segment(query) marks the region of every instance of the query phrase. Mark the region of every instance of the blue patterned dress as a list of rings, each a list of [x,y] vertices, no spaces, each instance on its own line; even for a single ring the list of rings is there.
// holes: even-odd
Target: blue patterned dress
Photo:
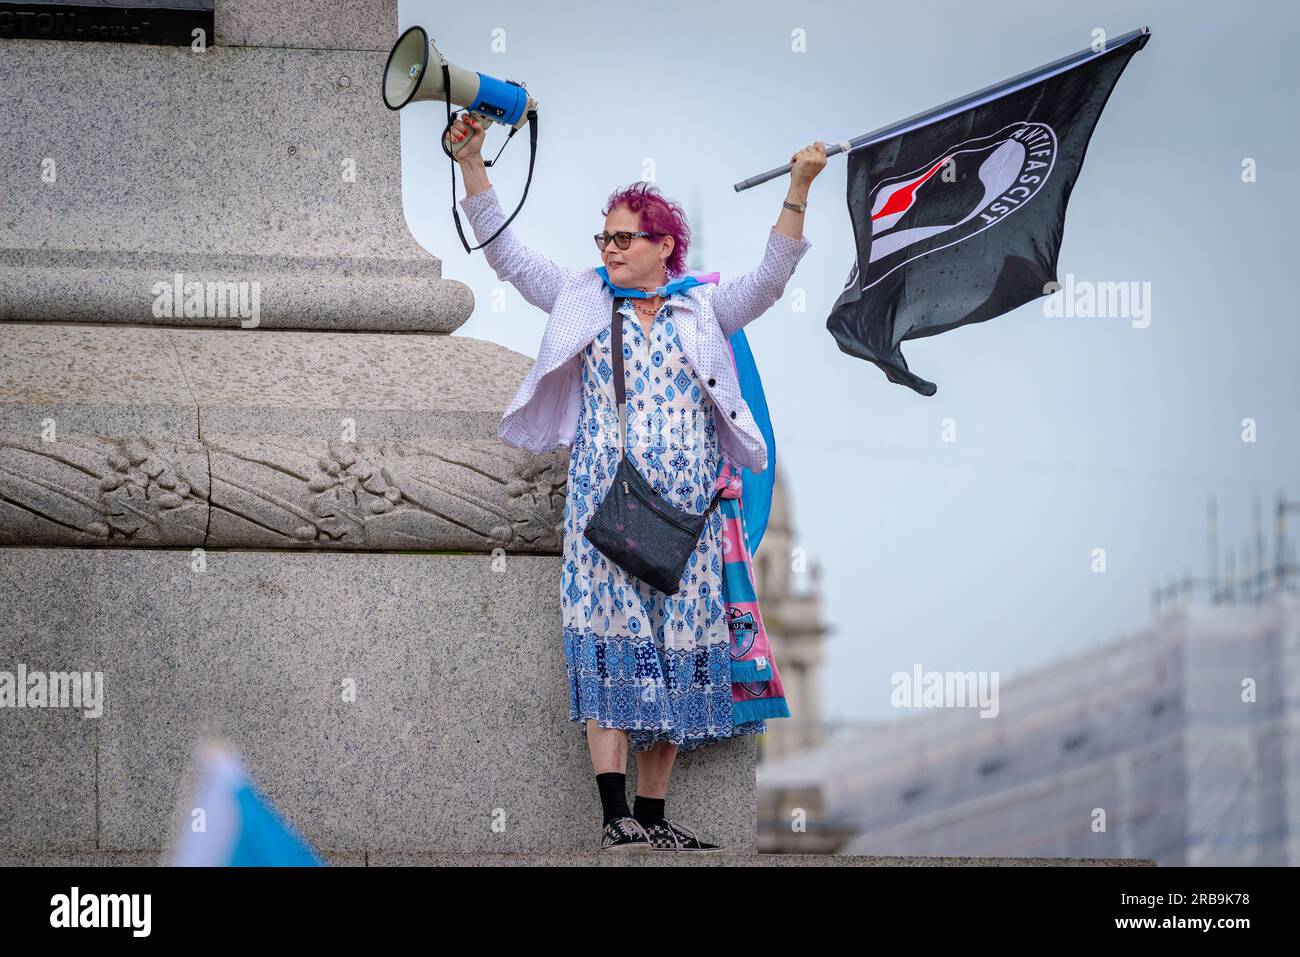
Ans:
[[[662,739],[687,751],[716,739],[766,731],[764,720],[732,725],[730,638],[722,592],[722,512],[714,509],[674,595],[663,594],[606,559],[581,533],[609,487],[619,462],[617,401],[614,388],[610,329],[606,326],[584,349],[582,361],[582,402],[572,449],[564,516],[561,606],[571,716],[586,734],[585,720],[595,718],[600,726],[627,730],[632,751],[647,751]],[[671,300],[656,315],[649,339],[629,299],[621,307],[627,407],[627,455],[656,490],[678,508],[700,514],[708,504],[722,461],[712,405],[683,351],[674,326]]]

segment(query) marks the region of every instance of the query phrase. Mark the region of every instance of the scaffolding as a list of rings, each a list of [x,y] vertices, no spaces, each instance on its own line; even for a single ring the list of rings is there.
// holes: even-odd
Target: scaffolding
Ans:
[[[1258,604],[1283,591],[1300,591],[1300,567],[1297,563],[1296,544],[1287,537],[1287,515],[1300,512],[1300,501],[1289,501],[1279,492],[1275,503],[1274,540],[1270,564],[1263,526],[1261,503],[1257,495],[1253,500],[1251,538],[1237,548],[1219,552],[1217,506],[1213,496],[1207,503],[1207,574],[1199,579],[1186,570],[1181,577],[1151,587],[1151,607],[1153,621],[1200,600],[1212,605],[1233,604]]]

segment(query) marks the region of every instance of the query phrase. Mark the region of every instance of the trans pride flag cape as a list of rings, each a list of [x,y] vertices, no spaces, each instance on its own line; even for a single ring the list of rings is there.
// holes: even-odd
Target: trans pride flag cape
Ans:
[[[718,506],[723,518],[723,596],[731,639],[731,660],[733,725],[762,719],[791,716],[759,608],[741,498],[743,484],[740,472],[731,462],[724,461],[714,487],[724,489]]]
[[[767,523],[775,472],[775,441],[758,371],[742,329],[728,339],[742,394],[764,435],[769,452],[767,469],[757,474],[724,460],[714,487],[723,489],[718,508],[723,516],[723,595],[731,636],[733,724],[791,716],[759,608],[752,559]]]

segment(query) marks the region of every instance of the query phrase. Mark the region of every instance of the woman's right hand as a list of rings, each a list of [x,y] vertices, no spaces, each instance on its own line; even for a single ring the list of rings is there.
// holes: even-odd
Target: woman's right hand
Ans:
[[[460,147],[452,154],[459,164],[464,165],[468,162],[482,162],[481,149],[486,136],[486,131],[476,118],[467,112],[459,115],[451,126],[449,136],[452,141]]]

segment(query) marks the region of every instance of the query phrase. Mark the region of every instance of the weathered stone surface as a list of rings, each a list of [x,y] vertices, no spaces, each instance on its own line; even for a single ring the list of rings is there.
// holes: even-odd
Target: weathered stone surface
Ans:
[[[807,854],[770,854],[726,851],[706,854],[657,853],[627,854],[591,853],[507,855],[502,854],[438,855],[409,856],[378,853],[369,855],[368,866],[532,866],[555,867],[591,866],[610,867],[716,866],[827,867],[1059,867],[1155,867],[1155,861],[1148,859],[926,857],[920,856],[895,857],[862,855]]]
[[[417,264],[426,276],[438,277],[437,261],[418,246],[406,228],[401,208],[399,116],[385,107],[377,89],[386,56],[370,52],[211,47],[204,53],[169,47],[105,43],[51,44],[35,40],[6,40],[0,60],[0,79],[12,95],[0,121],[0,156],[10,193],[0,225],[0,248],[181,254],[387,259]],[[72,88],[61,109],[51,109],[51,95]],[[347,159],[355,162],[355,182],[345,178]]]
[[[293,3],[282,0],[217,0],[215,7],[217,42],[226,45],[363,50],[388,51],[397,35],[397,5],[395,0],[350,0],[346,3]]]
[[[180,364],[179,372],[199,408],[201,433],[246,434],[290,434],[341,438],[349,419],[360,438],[494,439],[500,418],[531,363],[527,358],[495,344],[463,336],[305,333],[268,331],[167,330]]]
[[[494,438],[501,415],[530,366],[531,360],[493,343],[462,336],[292,332],[268,330],[143,329],[18,323],[0,325],[0,428],[39,434],[44,417],[55,416],[60,432],[86,431],[109,435],[143,433],[155,438],[194,439],[202,433],[314,435],[329,439],[341,437],[349,419],[361,438]]]
[[[415,270],[407,264],[372,258],[303,259],[286,256],[232,256],[193,252],[149,253],[0,249],[0,321],[112,322],[222,328],[272,328],[452,333],[473,310],[473,295],[465,284],[439,278],[440,266],[435,260]]]
[[[13,324],[0,327],[5,347],[0,356],[0,544],[493,550],[558,553],[568,463],[564,448],[539,456],[504,445],[494,435],[501,414],[529,361],[499,346],[463,337],[129,328]]]
[[[256,288],[260,327],[452,331],[472,312],[472,296],[465,284],[441,278],[441,262],[419,247],[406,227],[401,195],[399,120],[379,96],[379,80],[397,25],[394,0],[367,0],[358,8],[239,0],[216,5],[217,30],[224,43],[203,50],[135,44],[1,40],[0,85],[10,93],[0,120],[0,162],[6,199],[0,218],[0,320],[237,325],[223,315],[160,315],[158,282],[243,283],[248,301]]]
[[[568,461],[560,453],[536,456],[485,439],[462,442],[334,442],[285,436],[209,436],[195,443],[155,443],[142,436],[113,439],[76,433],[51,443],[21,433],[0,432],[0,544],[381,549],[436,549],[559,552]]]
[[[559,552],[568,459],[558,454],[535,456],[487,439],[460,443],[331,443],[279,437],[265,439],[209,437],[213,487],[207,543],[213,546],[269,547],[304,546],[399,550],[436,548],[486,552],[497,549]]]
[[[54,435],[81,432],[105,435],[147,435],[158,441],[186,441],[197,437],[197,409],[194,397],[184,380],[174,346],[165,331],[137,328],[112,329],[0,323],[0,428],[37,438],[54,428]]]
[[[27,755],[17,784],[0,783],[0,814],[7,853],[97,858],[105,852],[157,852],[165,846],[184,808],[178,790],[200,734],[221,733],[240,751],[255,780],[313,845],[343,854],[566,854],[589,851],[598,839],[599,803],[582,728],[569,720],[559,614],[558,557],[467,555],[210,551],[200,567],[188,549],[0,549],[0,662],[104,671],[104,714],[55,735],[49,722],[73,721],[67,713],[35,715],[45,730],[18,727],[0,711],[0,749],[19,743]],[[673,804],[682,819],[735,850],[753,852],[755,740],[744,736],[683,754],[674,773]],[[348,681],[355,683],[355,701],[342,694]],[[33,644],[32,632],[51,635]]]
[[[148,546],[204,544],[208,519],[209,478],[206,449],[196,443],[153,443],[146,440],[111,440],[91,435],[71,435],[50,443],[21,433],[0,432],[0,544],[101,544]]]

